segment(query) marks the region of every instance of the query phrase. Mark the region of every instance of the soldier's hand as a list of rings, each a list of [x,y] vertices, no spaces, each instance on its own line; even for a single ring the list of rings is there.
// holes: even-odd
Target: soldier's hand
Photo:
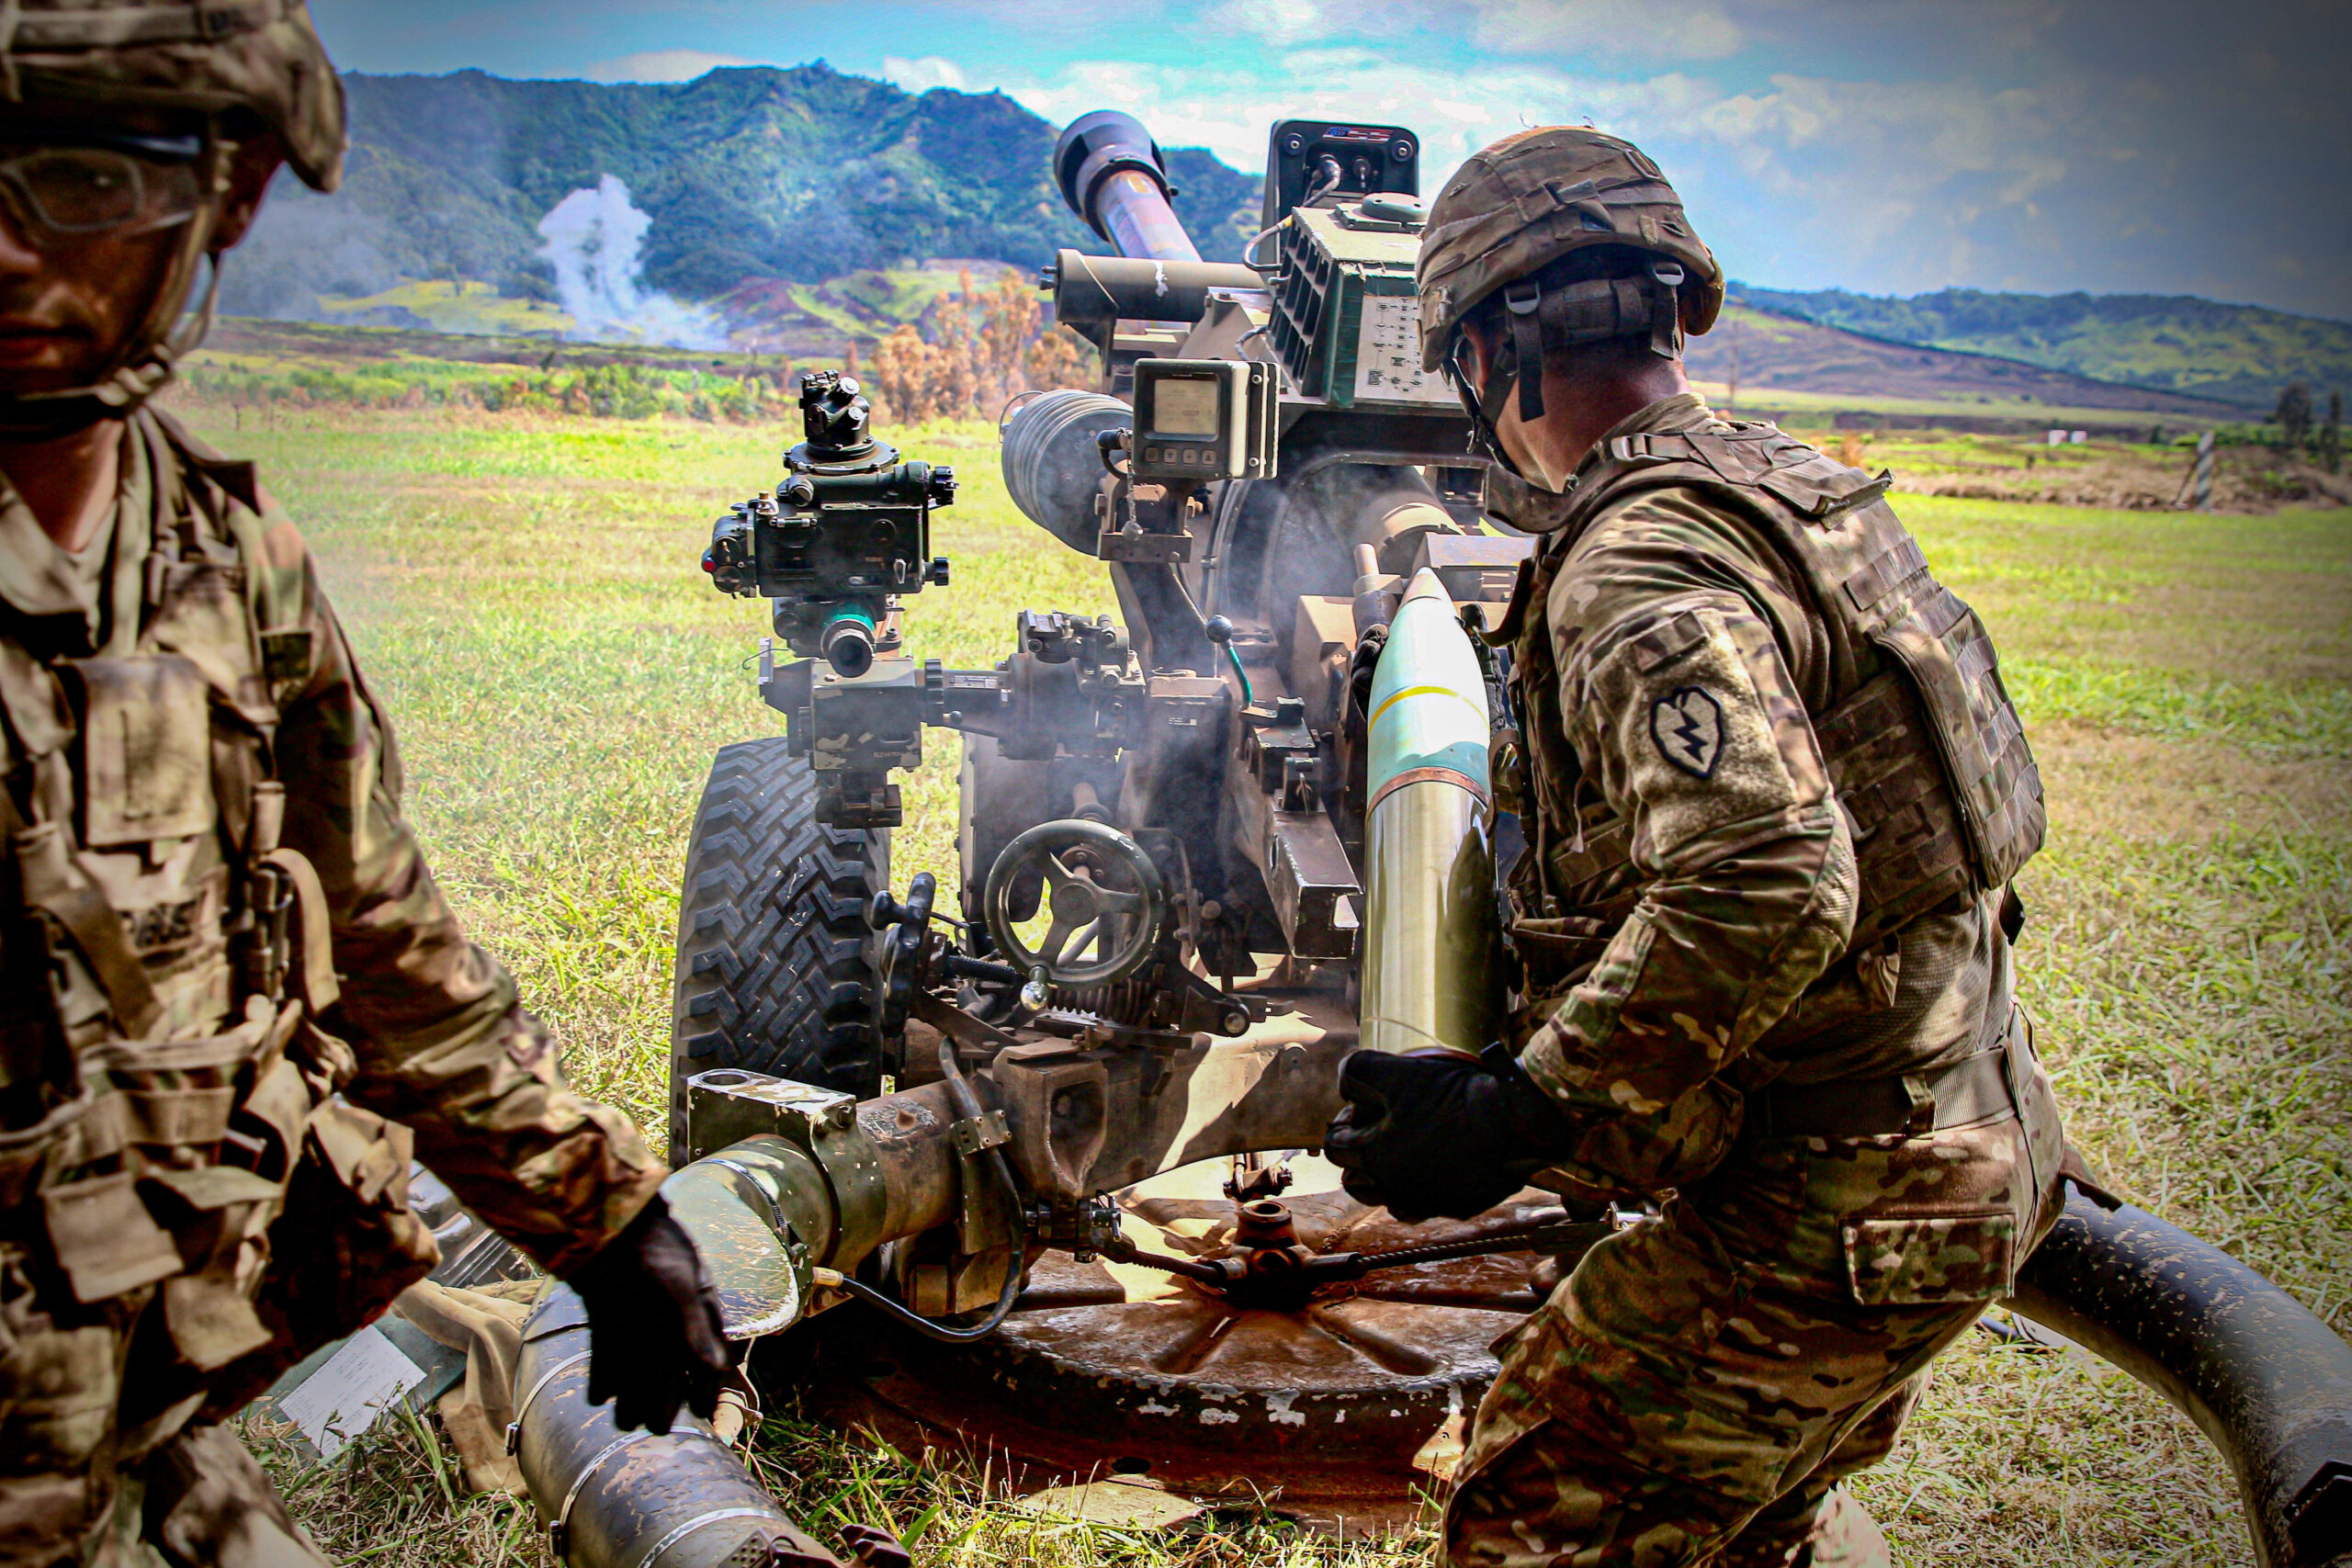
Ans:
[[[670,1431],[682,1404],[706,1419],[714,1415],[722,1382],[731,1371],[732,1359],[723,1327],[717,1291],[689,1235],[670,1216],[665,1201],[657,1194],[626,1228],[567,1280],[588,1309],[591,1354],[586,1400],[593,1405],[613,1401],[615,1424],[623,1430],[644,1427],[662,1435]]]
[[[1326,1132],[1325,1154],[1343,1172],[1343,1188],[1359,1201],[1386,1206],[1398,1220],[1411,1224],[1434,1217],[1470,1218],[1506,1200],[1566,1139],[1567,1123],[1510,1063],[1507,1077],[1485,1063],[1445,1051],[1399,1055],[1360,1050],[1342,1064],[1340,1089],[1345,1103]]]

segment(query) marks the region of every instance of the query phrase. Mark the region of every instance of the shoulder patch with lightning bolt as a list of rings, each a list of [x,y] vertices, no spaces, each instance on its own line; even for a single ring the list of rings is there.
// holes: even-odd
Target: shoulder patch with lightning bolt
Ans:
[[[1723,709],[1715,697],[1703,688],[1684,685],[1654,704],[1649,720],[1652,737],[1660,753],[1676,767],[1701,779],[1711,777],[1724,751]]]

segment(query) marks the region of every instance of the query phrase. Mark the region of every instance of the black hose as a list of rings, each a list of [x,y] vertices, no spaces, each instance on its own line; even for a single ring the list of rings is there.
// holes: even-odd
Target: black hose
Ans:
[[[2257,1554],[2265,1568],[2318,1568],[2352,1562],[2352,1347],[2298,1302],[2255,1270],[2193,1235],[2128,1204],[2109,1213],[2071,1190],[2064,1216],[2024,1267],[2012,1307],[2073,1339],[2164,1395],[2191,1417],[2223,1453],[2236,1476]]]

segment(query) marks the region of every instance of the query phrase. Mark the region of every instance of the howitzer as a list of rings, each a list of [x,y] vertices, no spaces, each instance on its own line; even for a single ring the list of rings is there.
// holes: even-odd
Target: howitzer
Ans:
[[[777,489],[721,518],[706,561],[720,588],[775,602],[759,685],[788,734],[721,752],[689,846],[674,1011],[669,1199],[718,1277],[729,1334],[757,1340],[856,1302],[847,1367],[808,1392],[820,1409],[910,1441],[987,1444],[1036,1481],[1114,1472],[1204,1494],[1245,1483],[1302,1517],[1374,1526],[1408,1513],[1496,1369],[1487,1346],[1534,1307],[1537,1266],[1572,1261],[1622,1219],[1530,1190],[1475,1222],[1408,1227],[1348,1201],[1313,1151],[1335,1107],[1339,1063],[1357,1048],[1477,1047],[1496,1000],[1495,878],[1518,833],[1487,792],[1486,731],[1507,723],[1500,667],[1464,626],[1500,609],[1529,542],[1482,524],[1464,418],[1415,352],[1418,139],[1402,128],[1293,119],[1272,130],[1262,225],[1242,265],[1202,262],[1177,220],[1159,152],[1132,118],[1105,112],[1072,124],[1053,161],[1065,198],[1122,256],[1062,252],[1044,276],[1060,318],[1096,344],[1100,381],[1028,398],[1002,423],[1001,468],[1014,502],[1057,541],[1104,562],[1118,616],[1026,609],[994,667],[954,670],[908,651],[901,600],[948,577],[927,532],[953,481],[875,443],[854,380],[820,374],[802,389],[808,434]],[[2266,1564],[2332,1562],[2352,1520],[2352,1350],[2293,1301],[2213,1249],[2132,1210],[2108,1214],[2077,1199],[2028,1269],[2016,1305],[2115,1359],[2188,1410],[2231,1457]],[[645,1567],[822,1557],[710,1438],[630,1439],[582,1403],[584,1330],[559,1289],[526,1341],[516,1431],[525,1474],[574,1562]],[[906,809],[889,776],[920,761],[926,728],[962,731],[955,897],[923,867],[894,891],[888,850]]]

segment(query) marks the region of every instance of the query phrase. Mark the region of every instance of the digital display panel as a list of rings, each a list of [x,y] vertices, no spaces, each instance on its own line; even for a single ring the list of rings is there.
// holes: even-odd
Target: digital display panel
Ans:
[[[1153,434],[1164,436],[1212,439],[1218,434],[1218,382],[1213,378],[1165,378],[1154,381]]]

